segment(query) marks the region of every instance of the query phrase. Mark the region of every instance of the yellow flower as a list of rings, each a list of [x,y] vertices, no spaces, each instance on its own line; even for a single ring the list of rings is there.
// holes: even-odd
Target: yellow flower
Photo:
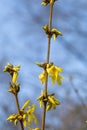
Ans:
[[[63,79],[63,77],[58,74],[61,72],[62,72],[62,68],[52,65],[53,66],[49,66],[49,64],[47,64],[47,69],[48,75],[51,79],[52,81],[52,85],[53,85],[57,82],[60,86],[62,84],[61,79]]]
[[[8,63],[7,66],[6,65],[3,71],[6,72],[10,73],[11,77],[12,76],[14,72],[18,72],[20,69],[20,65],[16,66],[11,65],[13,64]]]
[[[21,109],[23,110],[27,108],[30,102],[30,100],[27,100],[24,104]]]
[[[16,84],[18,77],[18,72],[14,72],[12,77],[12,81],[15,85]]]
[[[11,114],[7,119],[9,121],[14,123],[14,125],[17,125],[18,121],[22,121],[25,128],[28,124],[29,128],[30,126],[33,122],[34,120],[34,123],[37,123],[38,121],[34,113],[35,109],[36,109],[36,105],[34,104],[31,106],[29,106],[30,100],[27,100],[24,104],[20,110],[20,113],[15,114]]]
[[[53,65],[53,63],[50,63],[46,65],[46,71],[43,71],[39,76],[39,78],[42,83],[43,84],[46,80],[46,73],[48,73],[48,75],[51,79],[52,81],[52,85],[53,85],[57,82],[60,86],[62,83],[62,81],[61,81],[63,78],[64,77],[60,76],[59,72],[60,73],[63,71],[62,68],[58,67]]]
[[[55,4],[53,3],[57,0],[43,0],[41,4],[44,6],[47,6],[49,4]]]
[[[41,4],[44,6],[48,5],[50,2],[50,0],[43,0]]]
[[[56,106],[59,105],[60,105],[60,101],[53,95],[55,94],[48,94],[48,92],[46,97],[44,97],[44,93],[43,93],[37,98],[38,102],[39,100],[40,108],[42,108],[45,101],[47,103],[46,110],[47,111],[51,110],[52,109],[56,109]]]
[[[60,36],[58,35],[62,36],[62,33],[55,28],[54,27],[51,31],[52,35],[55,41],[57,37],[58,36]]]
[[[11,65],[13,64],[8,63],[7,66],[5,66],[4,70],[2,71],[7,72],[11,75],[12,79],[12,81],[15,85],[16,84],[18,77],[18,72],[20,69],[20,65],[16,66]]]
[[[43,84],[46,80],[46,72],[44,70],[39,76],[39,78],[42,83]]]
[[[59,105],[60,105],[60,101],[56,98],[55,97],[54,95],[49,95],[48,98],[48,103],[46,107],[46,110],[49,111],[51,109],[56,109],[56,106]]]

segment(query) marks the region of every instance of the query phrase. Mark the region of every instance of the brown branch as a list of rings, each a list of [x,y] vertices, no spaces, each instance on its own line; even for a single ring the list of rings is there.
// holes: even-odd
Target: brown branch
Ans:
[[[20,112],[20,108],[18,98],[18,94],[15,94],[14,93],[16,102],[18,113],[21,114]],[[22,120],[20,120],[20,122],[21,130],[24,130],[24,128]]]
[[[46,104],[47,104],[47,102],[44,102],[43,114],[42,114],[42,130],[45,130],[45,119],[46,119]],[[46,63],[49,63],[49,58],[50,58],[50,44],[51,44],[51,36],[50,33],[49,33],[49,35],[48,35],[48,48],[47,48],[47,58],[46,58]],[[52,28],[52,11],[53,11],[53,4],[50,4],[50,17],[49,17],[49,32],[51,32],[51,28]],[[45,81],[45,85],[44,85],[44,96],[47,97],[47,85],[48,85],[48,75],[47,72],[46,72],[46,81]],[[45,71],[47,71],[45,70]]]

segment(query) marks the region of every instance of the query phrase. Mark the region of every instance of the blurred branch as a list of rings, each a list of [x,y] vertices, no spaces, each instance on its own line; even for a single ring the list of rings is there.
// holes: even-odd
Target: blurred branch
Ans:
[[[69,80],[74,91],[82,105],[85,110],[87,110],[87,107],[82,97],[80,96],[79,91],[75,86],[73,82],[73,77],[71,76],[70,75]]]

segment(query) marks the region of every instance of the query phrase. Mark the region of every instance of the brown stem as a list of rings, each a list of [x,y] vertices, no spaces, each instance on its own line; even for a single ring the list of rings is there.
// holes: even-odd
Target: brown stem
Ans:
[[[45,130],[45,126],[46,112],[46,106],[47,102],[44,102],[44,105],[42,117],[42,130]],[[48,43],[47,54],[46,63],[49,63],[50,53],[50,48],[51,38],[51,34],[49,33],[48,38]],[[49,24],[49,32],[51,33],[52,23],[52,14],[53,6],[54,5],[50,4],[50,11]],[[44,96],[47,97],[47,91],[48,79],[48,75],[46,71],[46,79],[44,87]]]
[[[16,103],[18,111],[19,115],[20,113],[20,108],[18,99],[18,95],[16,93],[15,95]],[[22,120],[20,120],[20,122],[21,130],[24,130],[24,128]]]

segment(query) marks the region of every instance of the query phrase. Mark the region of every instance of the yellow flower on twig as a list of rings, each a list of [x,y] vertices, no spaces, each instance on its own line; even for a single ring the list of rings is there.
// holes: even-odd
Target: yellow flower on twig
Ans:
[[[55,94],[47,94],[47,97],[44,96],[44,92],[40,93],[42,94],[36,99],[39,101],[40,107],[41,109],[43,107],[43,103],[46,102],[47,103],[46,110],[49,111],[51,109],[56,109],[56,106],[59,105],[60,105],[60,101],[53,95]]]
[[[46,65],[46,70],[43,71],[39,76],[39,78],[43,85],[44,82],[45,84],[46,79],[46,75],[47,73],[49,77],[50,77],[52,81],[52,85],[55,85],[53,84],[58,83],[60,86],[62,83],[62,81],[60,81],[64,78],[59,74],[63,71],[62,68],[59,67],[54,65],[53,63],[50,63]]]
[[[53,5],[56,0],[43,0],[41,4],[44,6],[49,5],[47,4],[52,4]]]
[[[18,121],[23,121],[23,124],[26,128],[27,124],[30,128],[30,126],[34,120],[34,123],[38,123],[38,121],[34,113],[35,109],[36,109],[36,105],[34,104],[31,106],[29,106],[30,102],[30,100],[27,100],[22,107],[20,111],[20,113],[15,114],[11,114],[7,119],[8,121],[13,122],[14,122],[14,125],[17,125]]]
[[[58,29],[54,28],[52,28],[49,32],[49,28],[48,24],[47,24],[43,26],[43,29],[48,36],[52,37],[52,35],[55,41],[58,36],[62,36],[62,34]]]
[[[18,77],[18,72],[20,69],[20,65],[16,66],[11,65],[13,64],[8,63],[7,66],[5,66],[4,70],[2,71],[7,72],[11,75],[12,79],[12,81],[15,85],[16,84]]]

